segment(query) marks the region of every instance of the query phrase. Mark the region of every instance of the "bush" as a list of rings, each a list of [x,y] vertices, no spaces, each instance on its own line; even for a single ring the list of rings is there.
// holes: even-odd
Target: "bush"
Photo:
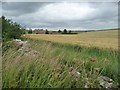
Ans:
[[[0,19],[2,22],[2,35],[3,41],[6,41],[10,39],[20,38],[21,34],[25,33],[25,29],[23,29],[20,25],[15,22],[13,22],[9,19],[6,19],[5,16],[2,16]]]
[[[32,34],[32,30],[30,30],[29,29],[28,34]]]

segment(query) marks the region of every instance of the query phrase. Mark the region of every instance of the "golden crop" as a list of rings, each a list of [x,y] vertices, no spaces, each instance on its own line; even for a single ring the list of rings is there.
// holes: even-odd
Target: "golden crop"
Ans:
[[[27,34],[23,36],[25,37],[34,39],[38,39],[50,41],[62,43],[74,44],[88,46],[94,46],[102,48],[107,48],[118,49],[118,30],[110,30],[106,31],[102,31],[88,32],[81,33],[73,35],[57,34]]]

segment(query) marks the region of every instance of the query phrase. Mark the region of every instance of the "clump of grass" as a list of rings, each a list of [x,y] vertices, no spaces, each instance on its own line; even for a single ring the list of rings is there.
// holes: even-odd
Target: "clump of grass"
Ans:
[[[101,49],[94,47],[90,47],[76,46],[68,44],[63,44],[50,42],[37,40],[29,40],[29,42],[31,50],[37,51],[39,53],[36,53],[34,58],[31,54],[26,53],[22,54],[23,53],[18,52],[18,47],[14,47],[8,48],[6,53],[5,51],[3,54],[3,88],[11,87],[15,88],[18,87],[18,88],[22,87],[27,88],[25,87],[36,88],[85,88],[100,88],[100,86],[97,80],[98,77],[102,75],[112,78],[117,84],[117,62],[118,56],[117,51],[110,49]]]

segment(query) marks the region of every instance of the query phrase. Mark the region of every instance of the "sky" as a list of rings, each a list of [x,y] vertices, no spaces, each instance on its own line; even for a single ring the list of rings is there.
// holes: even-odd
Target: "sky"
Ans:
[[[6,16],[7,18],[12,20],[18,23],[27,28],[33,28],[31,29],[40,28],[52,30],[66,29],[75,30],[97,30],[102,29],[117,28],[118,26],[118,3],[116,2],[66,2],[68,1],[60,2],[9,2],[5,1],[7,2],[2,2],[2,15]]]

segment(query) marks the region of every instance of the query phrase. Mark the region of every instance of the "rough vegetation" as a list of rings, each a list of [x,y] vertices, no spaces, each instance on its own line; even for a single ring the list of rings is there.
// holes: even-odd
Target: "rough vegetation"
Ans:
[[[118,65],[117,60],[118,55],[117,51],[110,49],[101,49],[89,47],[82,47],[73,45],[56,43],[38,40],[28,40],[27,44],[26,41],[21,41],[24,42],[21,46],[19,43],[15,43],[15,39],[14,41],[9,42],[10,48],[5,51],[3,55],[3,86],[4,88],[9,87],[26,87],[33,88],[37,87],[41,88],[62,88],[60,87],[69,88],[106,88],[117,87],[117,68],[118,70],[117,63]]]

